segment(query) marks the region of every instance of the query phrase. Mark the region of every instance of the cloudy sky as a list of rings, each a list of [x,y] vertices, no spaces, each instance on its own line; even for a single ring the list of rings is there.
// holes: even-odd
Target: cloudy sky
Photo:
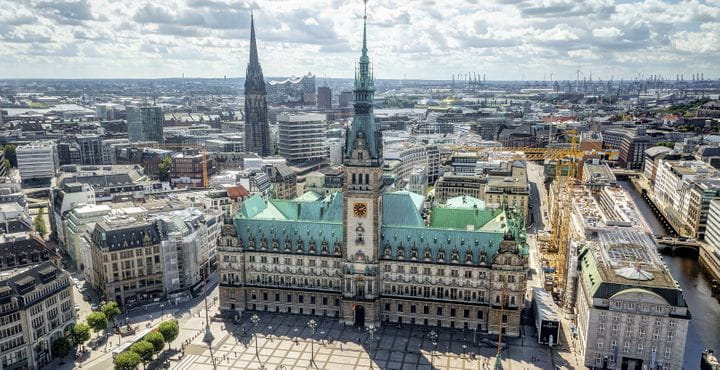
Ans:
[[[351,77],[360,46],[362,0],[152,0],[0,0],[0,78],[149,78],[186,76],[201,77],[242,77],[247,63],[250,9],[254,10],[261,62],[266,76],[289,76],[312,72],[321,77]],[[642,72],[674,78],[680,72],[689,80],[694,72],[704,72],[706,78],[720,75],[720,0],[369,0],[369,52],[378,78],[413,78],[450,79],[453,74],[471,72],[485,75],[490,79],[562,79],[574,78],[579,65],[581,76],[606,79],[632,78]]]

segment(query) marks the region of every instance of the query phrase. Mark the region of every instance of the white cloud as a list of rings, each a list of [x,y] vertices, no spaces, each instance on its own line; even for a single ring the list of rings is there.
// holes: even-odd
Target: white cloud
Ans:
[[[599,28],[593,29],[592,32],[593,36],[599,38],[616,38],[622,35],[622,31],[615,27],[601,27]]]
[[[250,8],[254,11],[261,59],[266,76],[300,75],[310,70],[320,75],[351,77],[360,46],[363,5],[361,1],[335,0],[162,0],[0,0],[0,47],[11,55],[0,66],[0,77],[166,77],[179,75],[208,77],[243,76],[247,59]],[[577,65],[601,78],[632,76],[640,69],[653,73],[672,75],[693,72],[717,73],[712,64],[720,55],[720,0],[642,0],[636,1],[594,0],[385,0],[368,2],[368,44],[378,78],[449,78],[460,71],[484,73],[490,79],[539,78],[550,73],[563,78],[573,76]]]

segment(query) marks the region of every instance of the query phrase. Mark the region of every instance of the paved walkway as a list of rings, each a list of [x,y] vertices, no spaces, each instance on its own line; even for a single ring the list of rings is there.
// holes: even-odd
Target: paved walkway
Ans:
[[[193,334],[185,351],[185,356],[178,362],[171,362],[171,368],[181,370],[213,370],[213,358],[217,369],[344,369],[492,369],[496,350],[495,346],[473,345],[473,332],[451,329],[439,329],[410,325],[381,327],[372,340],[367,332],[337,323],[335,320],[295,315],[259,313],[260,321],[256,331],[247,320],[250,314],[245,313],[244,322],[238,325],[213,322],[210,326],[215,338],[211,351],[202,340],[202,330],[204,323],[200,318],[192,318],[182,330]],[[531,338],[513,339],[508,347],[503,352],[503,365],[505,369],[554,369],[556,365],[563,369],[577,369],[572,356],[566,349],[541,347]],[[434,329],[439,333],[437,347],[433,345],[427,334]],[[305,323],[313,318],[318,324],[314,336]],[[527,334],[532,335],[532,327],[525,327]]]

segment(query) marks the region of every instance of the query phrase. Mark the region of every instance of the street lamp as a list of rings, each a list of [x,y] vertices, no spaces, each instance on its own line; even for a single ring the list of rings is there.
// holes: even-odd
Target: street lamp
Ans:
[[[377,330],[374,325],[370,324],[366,329],[370,337],[370,351],[372,355],[372,343],[374,340],[374,335]],[[370,366],[371,370],[372,370],[373,366],[373,363],[372,356],[371,354],[370,362]]]
[[[317,322],[313,319],[311,319],[307,324],[308,326],[311,330],[311,335],[314,336],[317,325]],[[312,337],[310,338],[311,346],[311,364],[314,364],[314,342]]]
[[[254,328],[256,328],[260,321],[260,319],[257,314],[253,314],[250,320],[253,324]],[[257,357],[259,362],[261,362],[259,357],[258,342],[258,334],[257,329],[255,333],[256,355]]]
[[[433,329],[429,334],[429,337],[432,343],[433,347],[431,351],[431,367],[433,366],[434,354],[435,349],[437,345],[438,335]]]

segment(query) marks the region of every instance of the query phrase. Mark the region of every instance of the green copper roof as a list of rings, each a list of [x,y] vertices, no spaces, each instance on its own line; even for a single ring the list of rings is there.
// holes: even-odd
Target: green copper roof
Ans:
[[[491,221],[498,219],[493,230],[502,230],[503,232],[507,229],[507,225],[503,222],[505,215],[503,211],[499,209],[485,209],[463,208],[439,207],[434,207],[431,213],[431,226],[434,228],[439,228],[465,230],[478,230],[482,228]]]
[[[254,196],[246,200],[243,204],[237,217],[245,219],[258,219],[281,220],[332,222],[342,222],[342,193],[335,193],[324,199],[312,201],[309,196],[291,200],[276,199],[267,201],[262,200],[259,196]]]
[[[472,208],[485,209],[485,202],[477,198],[469,196],[460,196],[448,199],[445,206],[452,208]]]
[[[633,281],[616,276],[610,267],[605,268],[607,271],[601,271],[604,267],[599,266],[597,261],[590,248],[586,247],[580,251],[579,260],[580,277],[583,285],[585,285],[592,298],[608,299],[621,292],[640,289],[661,297],[671,305],[681,307],[686,307],[686,303],[680,289],[657,286],[652,286],[652,280],[647,282]]]
[[[383,225],[423,226],[424,222],[420,214],[420,210],[422,207],[423,197],[414,193],[402,191],[383,194]]]
[[[527,255],[527,246],[524,239],[524,231],[516,229],[522,224],[506,217],[517,214],[511,211],[470,208],[436,208],[432,210],[433,225],[426,226],[421,216],[422,197],[411,192],[401,191],[383,194],[383,214],[378,255],[382,258],[397,258],[401,249],[407,259],[411,258],[414,249],[418,254],[418,259],[424,261],[427,252],[431,261],[437,262],[440,255],[444,255],[444,261],[450,261],[452,254],[457,251],[461,264],[469,257],[473,263],[491,263],[504,240],[509,237],[517,238],[517,253]],[[271,200],[266,202],[255,196],[246,200],[234,220],[238,237],[246,248],[252,241],[258,249],[263,242],[268,250],[272,250],[271,244],[278,243],[280,251],[285,251],[285,242],[292,244],[290,252],[297,253],[299,248],[308,253],[311,243],[315,243],[318,254],[322,243],[328,245],[330,254],[334,254],[343,241],[343,193],[337,192],[321,200]],[[466,225],[473,225],[471,230]]]

